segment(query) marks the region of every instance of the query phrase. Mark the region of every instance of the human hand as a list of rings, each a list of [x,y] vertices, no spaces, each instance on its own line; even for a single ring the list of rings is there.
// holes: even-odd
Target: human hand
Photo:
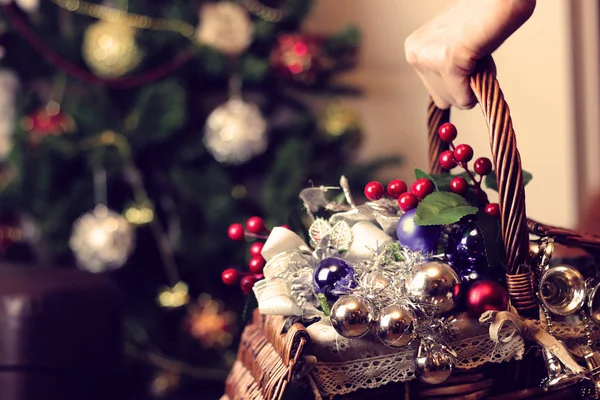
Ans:
[[[536,0],[458,0],[451,6],[410,35],[405,42],[405,53],[407,60],[417,72],[436,105],[443,110],[452,106],[464,109],[471,108],[478,102],[469,85],[469,79],[479,62],[486,62],[495,73],[495,69],[491,54],[531,16],[535,8]]]

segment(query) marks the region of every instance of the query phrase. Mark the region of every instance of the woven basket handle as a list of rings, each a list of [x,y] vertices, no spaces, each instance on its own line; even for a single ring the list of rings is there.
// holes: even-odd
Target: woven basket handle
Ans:
[[[470,85],[482,109],[489,131],[493,165],[497,176],[502,234],[507,259],[506,270],[507,274],[516,274],[528,272],[523,270],[529,250],[529,240],[525,207],[524,181],[522,171],[521,162],[509,109],[498,83],[492,73],[486,70],[479,70],[471,77]],[[450,110],[440,110],[431,101],[428,110],[429,156],[429,164],[431,173],[442,173],[443,171],[439,165],[438,159],[441,152],[448,149],[448,144],[439,140],[438,129],[442,124],[449,121],[450,115]]]

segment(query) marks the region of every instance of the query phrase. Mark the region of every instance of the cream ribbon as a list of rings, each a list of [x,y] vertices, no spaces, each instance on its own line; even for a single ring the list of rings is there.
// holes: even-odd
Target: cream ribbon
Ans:
[[[487,311],[482,314],[478,320],[482,323],[490,323],[489,333],[492,340],[497,343],[507,343],[514,339],[514,336],[518,334],[527,340],[534,340],[555,356],[568,368],[577,375],[585,375],[586,370],[575,361],[561,342],[546,332],[540,322],[526,319],[518,315],[517,311],[511,306],[510,311]],[[500,338],[500,332],[506,324],[511,324],[513,329],[509,336],[504,339]]]

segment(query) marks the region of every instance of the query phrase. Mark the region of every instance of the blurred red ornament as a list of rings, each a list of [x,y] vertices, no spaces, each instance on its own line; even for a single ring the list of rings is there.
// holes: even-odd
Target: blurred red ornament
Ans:
[[[216,300],[207,294],[201,294],[196,303],[190,306],[190,310],[186,323],[190,335],[199,340],[203,347],[208,348],[224,348],[230,345],[232,341],[235,328],[235,314],[227,310],[222,302]]]
[[[29,139],[32,144],[37,144],[45,137],[52,135],[60,135],[64,133],[69,133],[75,131],[75,124],[72,118],[60,110],[60,105],[55,102],[50,102],[44,107],[32,114],[22,119],[21,123],[23,128],[29,132]]]
[[[3,252],[13,245],[24,241],[23,231],[21,229],[18,222],[15,218],[4,217],[0,219],[0,253]]]
[[[323,38],[304,34],[296,33],[298,34],[286,34],[280,36],[276,45],[271,54],[270,59],[271,66],[283,77],[307,84],[314,83],[319,70],[323,68],[326,61],[323,49]]]
[[[505,311],[508,307],[509,298],[508,294],[502,285],[494,281],[488,280],[482,280],[474,283],[468,290],[466,299],[467,309],[470,315],[475,318],[478,318],[486,311],[494,310],[499,311]]]

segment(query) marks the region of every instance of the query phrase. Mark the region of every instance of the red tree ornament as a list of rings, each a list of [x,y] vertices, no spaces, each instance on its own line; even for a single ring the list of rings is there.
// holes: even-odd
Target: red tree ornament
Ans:
[[[467,309],[470,315],[475,318],[478,318],[486,311],[494,310],[499,311],[505,311],[508,307],[509,298],[508,294],[502,285],[494,281],[488,280],[482,280],[474,283],[468,290],[466,299]]]
[[[280,36],[277,43],[270,56],[270,64],[282,77],[306,84],[311,84],[315,81],[317,74],[322,67],[325,60],[323,49],[323,38],[298,33],[296,34],[287,34]]]
[[[59,105],[54,102],[50,102],[49,104],[30,115],[23,118],[22,123],[23,128],[29,132],[29,139],[32,144],[37,144],[47,136],[56,135],[73,132],[75,129],[75,124],[72,118],[68,115],[62,112]]]

